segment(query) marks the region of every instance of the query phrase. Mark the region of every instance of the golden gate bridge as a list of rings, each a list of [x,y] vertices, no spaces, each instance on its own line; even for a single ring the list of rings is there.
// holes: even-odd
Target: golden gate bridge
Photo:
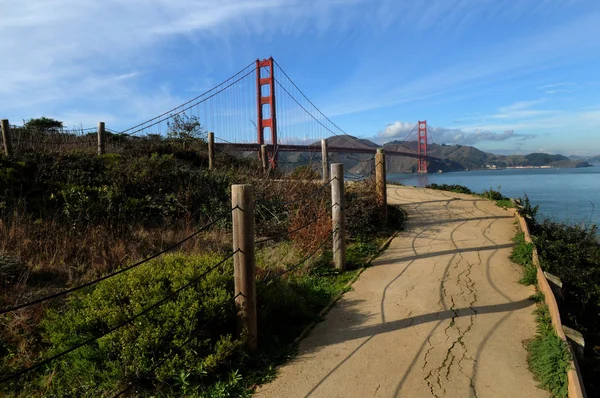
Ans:
[[[337,145],[327,145],[327,151],[333,153],[375,154],[377,148],[352,135],[348,134],[321,111],[298,86],[272,57],[253,62],[232,76],[198,96],[153,118],[117,133],[131,137],[140,137],[165,134],[175,117],[191,118],[199,122],[204,130],[214,132],[216,141],[215,146],[224,150],[243,152],[267,153],[269,167],[274,168],[278,166],[279,154],[283,152],[299,152],[318,153],[322,151],[321,140],[337,137]],[[426,121],[419,121],[401,142],[417,141],[417,151],[405,145],[406,150],[384,151],[387,155],[417,158],[417,172],[426,174],[429,162],[443,160],[427,155],[428,141],[431,137]]]

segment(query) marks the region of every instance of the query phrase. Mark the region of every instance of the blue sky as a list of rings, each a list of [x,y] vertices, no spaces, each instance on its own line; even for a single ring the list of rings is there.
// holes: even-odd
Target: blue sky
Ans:
[[[63,120],[67,126],[93,126],[101,119],[118,131],[176,106],[228,77],[257,58],[273,57],[318,106],[348,133],[382,142],[405,136],[419,119],[428,119],[435,142],[461,143],[500,153],[520,153],[537,151],[594,156],[600,152],[600,5],[597,0],[391,0],[239,0],[235,1],[169,0],[0,0],[0,114],[14,122],[43,115]]]

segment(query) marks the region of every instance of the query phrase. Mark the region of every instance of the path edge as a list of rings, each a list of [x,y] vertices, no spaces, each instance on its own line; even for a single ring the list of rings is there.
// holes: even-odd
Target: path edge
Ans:
[[[315,328],[318,323],[322,322],[322,318],[323,318],[352,286],[358,279],[363,272],[369,267],[373,260],[381,255],[390,244],[393,239],[397,237],[400,231],[396,231],[379,247],[376,254],[371,255],[359,269],[355,276],[345,285],[343,290],[334,297],[327,306],[320,311],[316,319],[309,324],[293,341],[292,345],[296,345],[310,333]],[[406,223],[406,212],[405,217],[403,225]]]
[[[534,245],[532,255],[532,262],[536,268],[538,289],[544,294],[544,299],[545,303],[548,307],[552,322],[553,327],[557,335],[568,345],[571,356],[570,366],[567,372],[568,386],[568,398],[587,398],[581,374],[575,354],[564,333],[556,298],[542,269],[538,255],[537,249]],[[513,209],[515,218],[520,230],[524,233],[524,238],[527,243],[533,244],[527,223],[524,217],[520,215],[516,209]]]

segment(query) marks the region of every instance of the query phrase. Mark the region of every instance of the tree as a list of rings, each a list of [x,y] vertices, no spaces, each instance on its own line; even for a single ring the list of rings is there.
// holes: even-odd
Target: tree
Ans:
[[[39,118],[32,118],[27,121],[24,121],[24,128],[31,132],[42,133],[55,133],[60,131],[63,127],[63,122],[50,118],[48,118],[43,116]]]
[[[190,117],[184,114],[177,114],[172,116],[172,119],[167,122],[168,130],[167,137],[182,140],[184,150],[187,141],[199,140],[206,141],[206,134],[197,117],[193,115]]]

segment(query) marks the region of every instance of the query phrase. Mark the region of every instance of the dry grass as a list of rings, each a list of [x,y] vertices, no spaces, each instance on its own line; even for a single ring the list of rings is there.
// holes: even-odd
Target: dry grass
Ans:
[[[174,244],[193,233],[192,227],[183,223],[156,228],[130,227],[116,230],[106,226],[92,226],[77,231],[53,221],[44,222],[22,217],[17,221],[10,222],[0,221],[0,276],[0,303],[2,308],[36,299],[88,281],[157,252]],[[22,366],[30,365],[36,360],[41,342],[40,337],[40,322],[48,308],[61,306],[64,299],[58,298],[0,316],[0,356],[4,358],[4,365],[9,366],[16,361]],[[230,233],[218,228],[207,232],[181,245],[177,250],[187,253],[194,254],[210,251],[231,251]]]

